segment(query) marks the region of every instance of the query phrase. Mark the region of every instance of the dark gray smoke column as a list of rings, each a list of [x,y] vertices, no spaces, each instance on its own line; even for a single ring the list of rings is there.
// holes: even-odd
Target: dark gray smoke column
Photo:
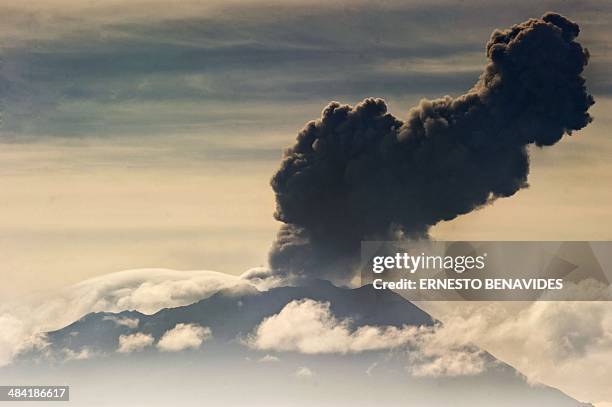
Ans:
[[[551,146],[564,135],[584,127],[592,120],[587,111],[594,102],[592,96],[587,93],[581,73],[588,60],[588,52],[575,40],[579,32],[579,26],[558,14],[548,13],[540,19],[531,19],[504,31],[495,31],[486,47],[489,62],[475,86],[462,96],[420,101],[418,106],[410,110],[406,121],[402,121],[389,114],[384,100],[369,98],[354,107],[333,102],[323,110],[321,118],[311,122],[299,133],[295,145],[288,149],[280,168],[271,181],[277,200],[276,218],[284,223],[270,253],[270,265],[275,272],[344,280],[351,277],[351,270],[358,260],[361,240],[426,237],[431,226],[442,220],[450,220],[502,197],[508,197],[526,186],[529,168],[528,145]]]

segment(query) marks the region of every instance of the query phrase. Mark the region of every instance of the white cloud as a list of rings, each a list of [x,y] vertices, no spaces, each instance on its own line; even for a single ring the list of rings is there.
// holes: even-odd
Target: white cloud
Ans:
[[[295,351],[307,354],[336,353],[352,353],[373,350],[393,348],[408,343],[418,328],[410,327],[403,328],[364,326],[351,333],[349,320],[338,320],[331,312],[329,303],[319,302],[309,299],[291,301],[277,314],[264,319],[254,332],[247,340],[247,344],[254,348],[262,350],[287,351]]]
[[[266,291],[272,288],[280,286],[288,286],[295,285],[296,281],[293,277],[282,276],[265,267],[256,267],[248,270],[239,276],[241,279],[247,281],[262,291]]]
[[[612,370],[612,302],[595,302],[541,301],[529,304],[507,303],[446,304],[442,303],[427,304],[435,309],[431,312],[444,322],[445,337],[453,337],[458,341],[474,343],[490,352],[499,359],[515,367],[533,383],[543,383],[560,389],[578,399],[595,403],[612,401],[612,389],[609,385],[609,374]]]
[[[464,327],[452,325],[438,324],[432,327],[420,327],[408,351],[408,370],[413,376],[424,377],[460,376],[481,374],[488,367],[484,353],[474,345],[474,338],[457,331],[467,328]]]
[[[268,354],[258,360],[258,362],[263,363],[278,362],[281,360],[278,357],[271,355]]]
[[[122,353],[128,353],[142,351],[147,347],[152,345],[154,341],[152,335],[138,332],[134,334],[126,335],[119,335],[119,344],[117,352]]]
[[[24,322],[10,314],[4,313],[0,315],[0,325],[2,328],[0,331],[0,366],[4,365],[10,362],[19,351],[25,341],[28,334],[27,329]]]
[[[0,314],[0,367],[8,364],[20,353],[36,349],[42,349],[49,345],[44,334],[32,330],[30,324],[26,321],[11,314],[5,312]]]
[[[102,319],[112,321],[118,326],[125,326],[131,329],[133,329],[137,328],[139,323],[139,319],[137,318],[122,317],[112,316],[106,316]]]
[[[174,307],[190,304],[207,297],[221,290],[232,288],[240,285],[244,286],[248,283],[236,276],[212,271],[182,271],[163,269],[139,269],[114,273],[86,280],[69,288],[80,304],[89,311],[108,311],[117,312],[125,310],[136,310],[146,313],[153,313],[165,307]]]
[[[19,353],[31,348],[31,339],[40,333],[61,328],[91,312],[119,312],[127,310],[135,310],[145,313],[153,313],[162,308],[187,305],[212,295],[223,289],[233,289],[239,291],[254,288],[249,282],[237,276],[211,271],[181,271],[165,269],[137,269],[108,274],[83,281],[58,292],[48,293],[47,297],[33,296],[14,303],[0,303],[0,367],[9,364]],[[124,318],[113,321],[131,328],[137,326],[134,320]]]
[[[352,330],[350,319],[339,320],[331,312],[329,303],[319,302],[309,299],[291,301],[277,314],[266,318],[245,341],[247,345],[258,350],[293,351],[308,354],[338,353],[342,354],[398,348],[405,349],[408,355],[409,371],[416,376],[447,376],[470,375],[481,373],[486,367],[482,353],[468,342],[449,336],[449,331],[440,326],[405,326],[400,328],[392,326],[362,326]]]
[[[201,326],[196,324],[185,324],[181,323],[176,325],[173,329],[166,331],[157,344],[157,348],[162,351],[171,352],[181,351],[187,349],[196,349],[200,347],[202,343],[212,337],[212,333],[210,328]]]
[[[310,378],[314,376],[314,372],[310,369],[307,367],[301,367],[297,369],[295,373],[294,373],[296,377],[305,379]]]

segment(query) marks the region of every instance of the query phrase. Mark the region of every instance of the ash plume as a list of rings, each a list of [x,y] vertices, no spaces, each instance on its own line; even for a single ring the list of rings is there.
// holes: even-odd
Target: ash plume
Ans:
[[[532,19],[502,31],[494,31],[486,47],[488,62],[476,84],[465,94],[455,98],[448,96],[433,100],[423,100],[408,112],[407,120],[403,121],[389,114],[384,99],[367,98],[354,107],[333,102],[326,106],[320,119],[309,122],[299,134],[294,145],[286,151],[280,168],[272,178],[271,184],[276,195],[276,219],[284,223],[270,252],[270,267],[275,273],[328,278],[337,281],[348,280],[358,259],[361,240],[389,240],[401,238],[426,238],[430,227],[441,221],[447,221],[490,203],[498,198],[511,196],[526,186],[529,167],[528,145],[549,146],[592,121],[587,109],[595,102],[586,89],[582,72],[588,61],[588,51],[575,41],[579,33],[578,25],[558,14],[548,13],[538,19]]]

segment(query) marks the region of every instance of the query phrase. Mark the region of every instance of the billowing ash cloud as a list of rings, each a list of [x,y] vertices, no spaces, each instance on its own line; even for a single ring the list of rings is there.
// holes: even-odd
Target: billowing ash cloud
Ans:
[[[328,277],[337,280],[348,278],[357,258],[361,240],[426,237],[431,226],[469,212],[500,197],[507,197],[526,187],[529,168],[528,145],[551,146],[567,134],[584,127],[592,120],[587,111],[594,101],[587,91],[581,74],[588,60],[588,53],[575,39],[579,33],[579,26],[558,14],[548,13],[539,19],[531,19],[507,30],[494,32],[486,47],[489,62],[474,87],[462,96],[423,101],[409,111],[407,120],[403,121],[389,114],[384,100],[370,98],[353,107],[332,102],[323,111],[320,119],[308,123],[298,136],[295,144],[287,150],[280,168],[271,181],[277,200],[276,218],[284,223],[270,253],[270,266],[278,273]]]

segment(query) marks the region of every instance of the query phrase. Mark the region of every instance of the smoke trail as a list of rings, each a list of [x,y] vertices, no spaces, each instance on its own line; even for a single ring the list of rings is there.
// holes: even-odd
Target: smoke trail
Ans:
[[[588,60],[588,51],[575,41],[579,31],[578,25],[558,14],[548,13],[539,19],[531,19],[507,30],[494,32],[486,47],[489,62],[474,87],[462,96],[420,101],[418,106],[410,110],[404,123],[387,112],[387,106],[382,99],[368,98],[354,107],[333,102],[324,109],[320,119],[308,123],[298,136],[295,144],[286,151],[283,163],[270,182],[276,194],[277,207],[275,217],[284,223],[270,252],[270,264],[274,272],[326,277],[336,280],[349,279],[351,269],[359,255],[360,241],[367,239],[386,240],[405,237],[426,237],[431,226],[442,220],[450,220],[502,197],[508,197],[527,185],[529,166],[527,145],[551,146],[565,135],[584,127],[592,120],[587,111],[594,102],[592,96],[587,93],[581,73]]]

